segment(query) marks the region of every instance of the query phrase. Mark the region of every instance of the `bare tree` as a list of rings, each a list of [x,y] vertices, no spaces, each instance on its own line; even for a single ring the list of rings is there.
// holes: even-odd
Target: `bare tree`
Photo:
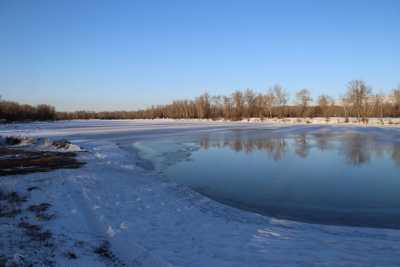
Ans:
[[[226,96],[224,96],[223,99],[223,115],[225,119],[231,119],[232,117],[232,110],[233,110],[231,98]]]
[[[272,89],[269,89],[267,93],[264,96],[264,107],[266,111],[269,115],[269,116],[271,119],[273,115],[272,112],[275,101],[275,95]]]
[[[238,120],[241,119],[242,119],[243,113],[244,102],[243,99],[243,93],[239,91],[235,91],[232,95],[232,98],[234,110],[234,119]]]
[[[373,96],[373,104],[371,108],[370,115],[378,117],[383,118],[384,114],[384,98],[383,94],[375,94],[377,95]]]
[[[248,118],[253,117],[255,114],[256,95],[253,90],[249,89],[246,89],[243,95],[244,102],[245,108],[244,113],[243,115]]]
[[[400,116],[400,85],[395,89],[393,89],[391,97],[392,97],[393,107],[393,115],[398,116]]]
[[[330,117],[329,116],[329,111],[330,107],[334,104],[334,101],[330,96],[326,95],[322,95],[318,97],[318,106],[322,115],[326,118]]]
[[[348,89],[346,97],[351,104],[352,108],[356,115],[356,116],[360,122],[361,118],[365,118],[366,116],[368,105],[368,97],[371,93],[371,89],[367,86],[365,82],[361,80],[352,80],[354,81],[350,81],[348,85]]]
[[[223,108],[222,97],[220,96],[212,96],[211,98],[211,102],[210,107],[211,105],[210,117],[214,119],[219,118],[221,118],[223,115]]]
[[[281,117],[285,115],[285,111],[284,109],[288,101],[288,97],[287,94],[282,86],[278,85],[274,85],[272,89],[274,93],[274,106],[279,108],[279,116]]]
[[[349,98],[347,96],[343,96],[341,99],[341,103],[340,103],[343,109],[343,113],[346,121],[350,120],[349,119],[351,106],[351,102]]]
[[[203,95],[199,96],[196,100],[196,107],[198,118],[209,118],[210,110],[210,104],[209,97],[208,93],[204,93]]]
[[[255,99],[255,115],[263,120],[266,114],[264,108],[265,102],[264,95],[258,93]]]
[[[296,101],[299,106],[300,110],[300,114],[303,116],[305,116],[307,108],[309,104],[312,100],[310,93],[308,89],[303,89],[296,93]]]

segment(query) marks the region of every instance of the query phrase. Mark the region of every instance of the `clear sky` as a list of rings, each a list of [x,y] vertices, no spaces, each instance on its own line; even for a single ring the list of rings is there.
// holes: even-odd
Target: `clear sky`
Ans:
[[[209,0],[195,1],[133,1],[88,1],[0,0],[0,94],[6,99],[32,104],[49,103],[61,110],[89,109],[96,110],[136,109],[154,104],[164,104],[174,99],[193,98],[206,90],[211,94],[228,94],[237,89],[251,88],[261,92],[276,83],[283,85],[291,93],[305,87],[310,89],[314,96],[324,92],[336,97],[343,94],[348,80],[363,79],[377,91],[388,92],[400,83],[400,0],[366,0],[304,1],[300,0],[228,1]]]

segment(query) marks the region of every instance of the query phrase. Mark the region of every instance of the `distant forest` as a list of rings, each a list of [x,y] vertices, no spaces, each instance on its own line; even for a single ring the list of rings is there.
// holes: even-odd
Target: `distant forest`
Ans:
[[[42,121],[57,120],[57,114],[55,108],[52,106],[44,104],[35,106],[24,104],[20,104],[16,102],[2,100],[0,97],[0,122],[5,122],[28,121]]]
[[[234,92],[228,96],[212,96],[207,93],[201,95],[192,100],[176,100],[169,104],[153,106],[149,108],[135,111],[121,111],[99,112],[84,111],[68,112],[56,112],[54,108],[48,105],[39,105],[35,107],[7,101],[0,101],[0,119],[7,122],[20,121],[49,120],[96,119],[150,119],[163,118],[186,119],[217,119],[238,120],[255,117],[262,118],[315,117],[356,117],[361,121],[373,117],[400,117],[400,86],[394,89],[387,95],[373,93],[372,89],[363,80],[353,80],[348,83],[346,94],[338,100],[326,95],[321,95],[316,99],[312,99],[309,89],[300,89],[290,101],[290,96],[282,86],[276,85],[269,89],[264,93],[259,93],[249,89]]]

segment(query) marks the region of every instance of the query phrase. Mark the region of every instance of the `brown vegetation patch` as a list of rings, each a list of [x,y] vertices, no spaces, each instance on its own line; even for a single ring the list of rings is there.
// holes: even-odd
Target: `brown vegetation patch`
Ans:
[[[17,207],[13,206],[3,206],[1,203],[0,206],[0,217],[5,217],[12,218],[18,215],[21,211],[21,209]]]
[[[103,241],[99,246],[94,249],[94,252],[100,256],[106,258],[111,259],[113,257],[112,253],[110,249],[110,245],[108,241]]]
[[[32,224],[26,221],[23,221],[19,223],[18,226],[19,227],[25,230],[25,233],[32,239],[30,240],[39,241],[48,241],[52,236],[51,232],[47,230],[43,230],[41,226],[39,225]]]
[[[73,169],[81,167],[84,163],[79,161],[75,158],[77,153],[70,152],[66,152],[62,153],[60,152],[30,151],[18,149],[0,148],[0,176],[21,174],[25,174],[35,172],[45,172],[57,169],[65,168],[69,168]]]
[[[68,259],[77,259],[78,257],[74,252],[70,251],[69,251],[65,253],[65,257]]]
[[[27,200],[27,198],[18,194],[15,192],[5,192],[1,190],[0,191],[0,201],[6,201],[9,203],[13,203],[17,204],[28,201]]]
[[[0,217],[7,217],[12,218],[19,214],[21,212],[20,205],[21,203],[26,201],[26,197],[23,197],[19,195],[15,192],[5,192],[1,190],[0,191]]]
[[[27,209],[32,212],[39,213],[47,211],[51,205],[52,204],[46,203],[42,203],[37,205],[32,205]]]
[[[22,141],[22,139],[17,137],[15,137],[9,136],[11,137],[6,137],[5,140],[5,144],[7,145],[11,145],[11,146],[20,144]]]
[[[51,205],[48,203],[43,203],[36,205],[32,205],[28,207],[28,211],[35,213],[36,218],[39,220],[43,221],[47,221],[53,219],[55,215],[47,213],[47,212]]]
[[[36,186],[31,186],[33,187],[28,187],[27,190],[28,192],[32,192],[34,190],[40,190],[40,188]]]

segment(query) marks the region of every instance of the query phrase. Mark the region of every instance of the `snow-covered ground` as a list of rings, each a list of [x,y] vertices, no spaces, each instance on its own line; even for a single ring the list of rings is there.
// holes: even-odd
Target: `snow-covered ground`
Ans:
[[[167,160],[184,158],[186,153],[190,153],[190,147],[178,147],[173,150],[175,155],[166,157],[163,153],[164,140],[192,139],[202,134],[229,131],[236,128],[271,129],[286,131],[299,131],[313,127],[329,127],[333,126],[302,125],[298,126],[266,123],[183,121],[166,120],[108,121],[72,121],[47,123],[0,125],[0,136],[18,135],[56,139],[65,138],[85,150],[79,154],[79,158],[88,163],[80,169],[55,171],[46,173],[0,177],[0,185],[18,192],[34,187],[40,188],[32,191],[30,201],[36,203],[45,202],[51,204],[51,210],[56,215],[55,219],[43,223],[44,227],[52,232],[57,245],[53,252],[56,266],[100,266],[105,265],[124,266],[333,266],[400,266],[400,230],[315,225],[276,219],[232,208],[209,199],[185,187],[166,180],[163,176],[162,169],[156,164],[169,164]],[[108,261],[96,257],[91,249],[104,240],[109,241],[113,259]],[[400,129],[364,128],[359,130],[378,132],[391,138],[400,138]],[[67,251],[73,251],[79,258],[72,260],[64,257]],[[158,147],[157,151],[146,145],[147,141],[153,141]],[[21,248],[20,254],[31,255]],[[13,237],[0,235],[5,239]],[[172,151],[170,145],[165,150]]]

